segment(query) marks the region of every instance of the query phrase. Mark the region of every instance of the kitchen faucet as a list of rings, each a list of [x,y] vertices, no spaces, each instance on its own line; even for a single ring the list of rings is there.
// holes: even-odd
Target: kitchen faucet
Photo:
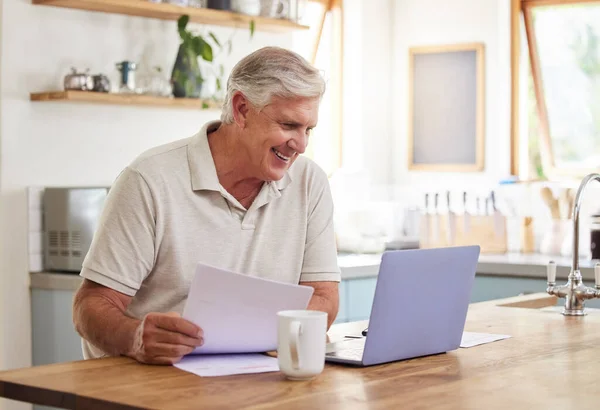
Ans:
[[[600,174],[594,173],[586,176],[582,181],[576,195],[572,216],[573,222],[573,243],[572,268],[565,285],[560,286],[556,286],[556,262],[550,261],[547,270],[548,284],[547,293],[566,299],[564,308],[562,314],[568,316],[582,316],[586,314],[584,307],[585,300],[589,299],[600,298],[600,263],[596,263],[594,268],[595,278],[595,288],[584,286],[579,268],[579,216],[584,192],[586,188],[592,180],[600,181]]]

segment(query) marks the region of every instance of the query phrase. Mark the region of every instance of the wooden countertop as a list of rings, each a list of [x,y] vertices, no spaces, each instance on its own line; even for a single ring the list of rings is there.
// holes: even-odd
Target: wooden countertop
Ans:
[[[210,378],[202,378],[169,366],[144,366],[126,358],[111,358],[51,365],[0,372],[0,396],[28,402],[72,409],[200,408],[273,409],[435,408],[448,409],[526,408],[531,409],[596,408],[600,390],[597,375],[600,365],[600,312],[593,310],[583,318],[563,317],[556,308],[543,308],[556,305],[556,299],[542,294],[471,304],[465,331],[510,334],[513,338],[467,349],[460,349],[444,354],[364,368],[328,365],[323,373],[311,381],[295,382],[286,380],[280,372]],[[330,332],[332,342],[350,332],[358,332],[364,328],[364,322],[334,325]]]

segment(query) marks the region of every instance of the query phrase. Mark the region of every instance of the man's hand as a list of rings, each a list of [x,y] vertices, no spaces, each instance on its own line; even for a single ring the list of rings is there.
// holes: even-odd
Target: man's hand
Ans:
[[[173,364],[179,362],[183,356],[192,352],[197,346],[201,346],[204,342],[202,329],[193,323],[181,318],[180,315],[174,312],[168,313],[150,313],[146,315],[136,330],[131,349],[127,355],[142,363],[153,364]]]

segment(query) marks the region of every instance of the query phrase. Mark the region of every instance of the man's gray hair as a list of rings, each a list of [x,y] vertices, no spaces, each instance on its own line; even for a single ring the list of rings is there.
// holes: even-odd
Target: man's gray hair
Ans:
[[[221,114],[221,121],[225,124],[230,124],[234,122],[232,100],[235,92],[240,91],[258,111],[268,105],[275,96],[283,98],[310,97],[321,98],[325,90],[325,82],[319,71],[307,62],[303,57],[292,51],[277,47],[264,47],[250,54],[237,63],[233,69],[227,83],[227,90]]]

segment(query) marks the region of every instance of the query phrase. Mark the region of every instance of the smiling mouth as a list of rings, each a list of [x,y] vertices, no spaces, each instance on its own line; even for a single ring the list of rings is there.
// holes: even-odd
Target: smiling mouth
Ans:
[[[273,153],[281,160],[285,162],[287,162],[292,158],[284,155],[280,152],[274,148],[272,148]]]

